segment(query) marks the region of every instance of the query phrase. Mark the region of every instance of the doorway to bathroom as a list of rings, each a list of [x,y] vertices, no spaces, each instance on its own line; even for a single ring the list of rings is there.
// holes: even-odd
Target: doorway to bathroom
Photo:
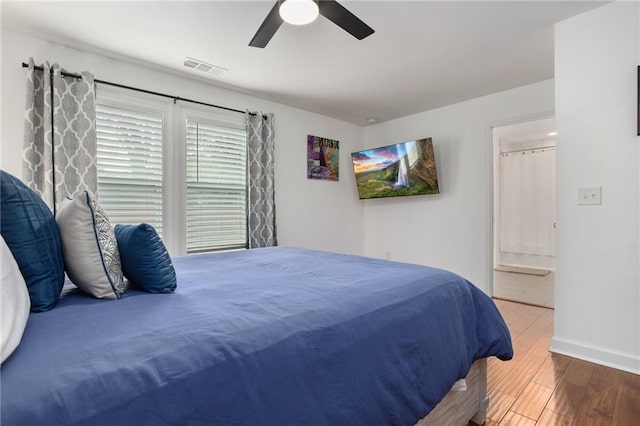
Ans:
[[[493,160],[493,248],[493,297],[553,308],[555,259],[555,155],[556,145],[555,118],[550,117],[492,128]]]

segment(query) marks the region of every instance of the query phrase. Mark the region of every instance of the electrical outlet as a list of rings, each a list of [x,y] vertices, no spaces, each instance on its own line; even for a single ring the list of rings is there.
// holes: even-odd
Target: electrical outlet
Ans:
[[[578,188],[578,205],[599,205],[603,202],[601,202],[602,191],[602,187],[587,187],[583,188]]]

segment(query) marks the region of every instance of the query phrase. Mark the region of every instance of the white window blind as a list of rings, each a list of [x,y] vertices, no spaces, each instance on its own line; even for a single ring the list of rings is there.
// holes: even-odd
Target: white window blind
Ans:
[[[222,125],[187,117],[186,127],[187,212],[186,216],[187,242],[187,253],[246,247],[246,130],[244,125],[229,123]]]
[[[163,214],[162,206],[163,192],[163,116],[161,112],[150,112],[107,105],[97,104],[96,110],[98,192],[99,201],[113,223],[150,223],[162,236]]]

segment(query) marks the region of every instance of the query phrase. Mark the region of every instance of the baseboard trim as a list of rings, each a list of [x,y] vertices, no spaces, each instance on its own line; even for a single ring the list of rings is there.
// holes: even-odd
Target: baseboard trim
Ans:
[[[561,354],[613,368],[629,372],[636,374],[640,374],[640,358],[631,354],[614,351],[604,348],[585,344],[571,340],[554,337],[553,336],[550,349],[551,352]]]

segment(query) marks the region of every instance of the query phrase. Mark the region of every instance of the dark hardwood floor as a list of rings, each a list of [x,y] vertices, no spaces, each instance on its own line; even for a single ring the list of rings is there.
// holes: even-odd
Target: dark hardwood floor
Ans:
[[[566,425],[585,426],[598,425],[633,426],[640,425],[640,376],[561,355],[552,354],[548,351],[553,329],[553,310],[500,300],[495,301],[511,330],[515,353],[514,360],[503,362],[493,358],[488,362],[488,388],[490,404],[486,426],[505,425]]]

